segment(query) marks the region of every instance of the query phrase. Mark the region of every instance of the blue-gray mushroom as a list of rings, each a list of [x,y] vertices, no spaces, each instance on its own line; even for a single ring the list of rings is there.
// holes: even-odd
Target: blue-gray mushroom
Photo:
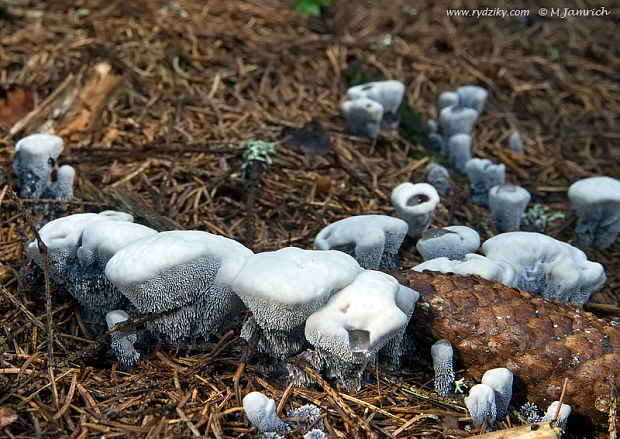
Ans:
[[[458,94],[459,98],[460,105],[465,107],[474,109],[479,114],[481,114],[487,99],[488,95],[488,91],[482,87],[470,85],[465,85],[457,88],[456,93]]]
[[[452,186],[450,180],[450,176],[448,170],[444,167],[438,164],[433,162],[428,165],[426,169],[426,181],[433,186],[436,190],[445,194],[446,195],[451,195],[452,191]]]
[[[472,139],[471,135],[463,133],[452,135],[448,140],[448,144],[449,158],[459,172],[463,174],[466,172],[466,164],[472,157],[471,153],[472,147]]]
[[[461,105],[453,105],[442,109],[439,117],[443,135],[448,139],[456,134],[471,134],[472,128],[478,117],[478,112],[471,108],[465,107]]]
[[[495,368],[485,372],[480,382],[492,388],[494,392],[497,412],[496,419],[501,420],[505,418],[508,412],[509,405],[512,395],[513,375],[511,371],[506,368]]]
[[[441,339],[431,346],[431,353],[435,375],[434,382],[434,387],[437,393],[442,396],[447,396],[452,389],[455,377],[453,366],[453,349],[449,340]]]
[[[51,184],[51,176],[57,160],[63,149],[63,143],[62,139],[56,136],[48,134],[34,134],[23,138],[16,143],[13,164],[14,171],[18,177],[18,185],[20,189],[20,195],[25,198],[32,198],[37,199],[41,198],[43,193]]]
[[[416,245],[417,250],[422,256],[425,261],[432,259],[444,257],[454,260],[463,260],[466,254],[476,252],[480,246],[480,238],[478,233],[474,230],[465,226],[449,226],[439,229],[429,229],[424,232]]]
[[[486,422],[486,427],[487,431],[491,429],[495,422],[497,413],[495,397],[493,389],[484,384],[477,384],[471,388],[468,396],[463,399],[467,408],[471,415],[474,427],[479,428]]]
[[[488,159],[473,158],[467,162],[465,169],[469,179],[472,192],[472,200],[475,204],[487,206],[489,199],[489,190],[494,186],[505,184],[505,164],[494,164]]]
[[[379,103],[382,107],[385,114],[390,113],[395,114],[401,104],[403,97],[405,88],[403,83],[397,80],[385,80],[379,81],[371,82],[351,87],[347,91],[348,100],[352,101],[363,98],[367,98]]]
[[[384,112],[383,106],[379,103],[369,98],[361,98],[347,101],[342,104],[341,109],[346,120],[349,128],[352,133],[373,139],[379,136],[381,129],[381,123]]]
[[[140,353],[135,350],[134,345],[137,340],[137,335],[135,329],[127,331],[115,331],[110,334],[111,340],[111,347],[115,354],[119,363],[123,369],[128,371],[132,370],[136,363],[140,357]],[[118,324],[123,323],[128,320],[129,316],[125,311],[119,310],[115,310],[107,313],[105,319],[109,330]]]
[[[398,217],[405,221],[408,225],[407,235],[414,238],[419,237],[429,226],[433,214],[440,200],[439,196],[436,189],[428,183],[422,183],[414,184],[407,182],[399,185],[392,191],[390,199],[392,204],[395,208]]]
[[[489,192],[489,205],[492,211],[493,221],[498,232],[501,233],[519,230],[522,216],[531,198],[530,193],[522,187],[511,184],[502,184],[497,186],[493,186]]]

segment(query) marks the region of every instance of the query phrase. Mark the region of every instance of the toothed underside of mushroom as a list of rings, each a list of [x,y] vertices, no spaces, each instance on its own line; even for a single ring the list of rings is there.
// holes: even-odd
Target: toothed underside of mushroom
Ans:
[[[401,283],[419,291],[421,296],[416,306],[410,329],[417,337],[445,338],[451,342],[457,356],[467,369],[467,375],[479,381],[486,370],[496,367],[506,367],[513,372],[515,379],[514,394],[544,406],[559,398],[564,379],[569,378],[565,399],[573,407],[574,420],[592,428],[606,426],[610,403],[610,384],[620,385],[620,355],[620,330],[617,324],[608,322],[580,309],[544,299],[533,293],[509,287],[477,277],[464,277],[459,275],[408,271],[401,274],[392,273]]]
[[[264,328],[261,333],[257,347],[259,351],[270,356],[278,357],[291,355],[300,352],[305,342],[303,326],[299,326],[290,330],[283,331]],[[258,327],[256,320],[253,315],[246,321],[241,330],[240,336],[248,342]]]
[[[111,347],[115,354],[119,363],[124,370],[130,371],[135,365],[141,354],[135,350],[134,345],[137,340],[137,336],[135,330],[128,332],[115,332],[111,334]]]
[[[75,262],[70,268],[68,276],[69,292],[76,300],[79,303],[93,313],[104,318],[107,312],[117,309],[124,309],[128,299],[104,277],[103,271],[98,268],[91,267],[84,269]]]

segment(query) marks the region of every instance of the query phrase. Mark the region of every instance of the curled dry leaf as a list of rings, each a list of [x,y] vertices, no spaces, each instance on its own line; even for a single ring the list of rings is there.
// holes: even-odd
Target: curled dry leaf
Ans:
[[[17,412],[11,408],[7,407],[0,407],[0,428],[3,428],[8,426],[17,420],[18,416],[17,417]]]

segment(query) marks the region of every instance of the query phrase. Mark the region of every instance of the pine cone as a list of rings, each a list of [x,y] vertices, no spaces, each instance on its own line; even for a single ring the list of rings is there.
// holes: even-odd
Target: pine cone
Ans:
[[[486,370],[504,366],[513,372],[515,379],[513,390],[516,397],[535,402],[544,407],[560,397],[564,379],[569,378],[564,402],[572,406],[571,423],[580,423],[590,428],[606,428],[611,401],[611,385],[618,386],[620,371],[620,330],[618,324],[603,320],[579,308],[544,299],[534,293],[523,291],[475,276],[466,277],[454,274],[408,271],[393,274],[404,284],[418,291],[421,295],[410,328],[417,338],[448,339],[453,345],[456,361],[461,361],[466,368],[468,375],[479,381]]]

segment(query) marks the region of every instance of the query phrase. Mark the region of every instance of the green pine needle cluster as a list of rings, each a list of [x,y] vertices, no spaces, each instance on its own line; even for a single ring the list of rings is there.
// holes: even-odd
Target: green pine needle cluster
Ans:
[[[321,8],[329,6],[331,0],[294,0],[297,11],[302,14],[309,15],[317,17],[321,15]]]

